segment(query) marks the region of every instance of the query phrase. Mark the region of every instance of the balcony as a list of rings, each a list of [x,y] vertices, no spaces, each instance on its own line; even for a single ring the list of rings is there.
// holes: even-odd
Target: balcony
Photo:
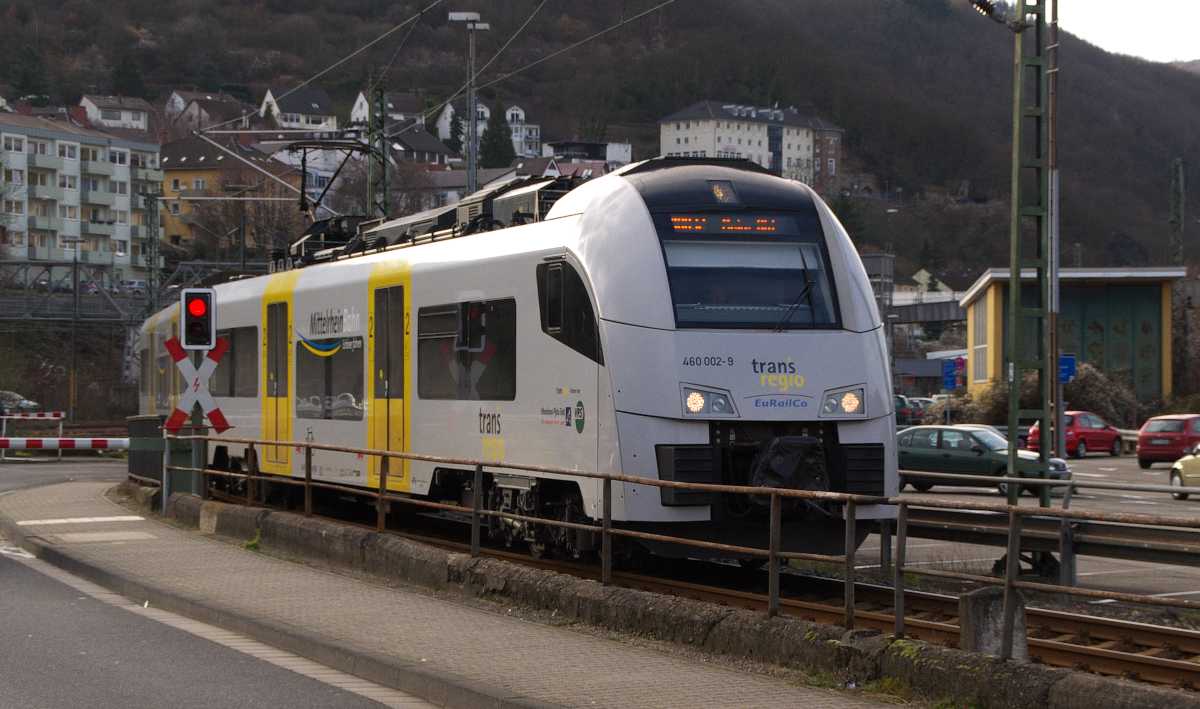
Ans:
[[[24,261],[30,258],[33,247],[28,247],[24,245],[16,245],[6,244],[0,246],[0,260],[7,261]]]
[[[49,216],[29,215],[28,220],[29,228],[41,230],[50,230],[57,231],[61,230],[61,223],[58,217]]]
[[[106,160],[99,160],[95,161],[82,161],[82,172],[87,174],[111,176],[114,170],[114,165]]]
[[[115,225],[112,223],[107,223],[86,221],[81,223],[81,227],[84,234],[99,236],[105,236],[110,237],[114,235]]]
[[[145,255],[130,256],[130,265],[134,267],[145,268],[151,268],[151,258]],[[165,264],[165,259],[161,255],[158,259],[158,267],[163,268]]]
[[[29,166],[42,169],[63,170],[63,158],[57,156],[38,154],[34,153],[29,156]]]
[[[88,204],[108,206],[114,206],[116,195],[109,192],[98,190],[87,190],[81,192],[81,203]]]
[[[63,201],[63,189],[53,185],[46,186],[36,185],[28,185],[29,197],[35,199],[41,199],[59,201]]]
[[[84,263],[100,265],[113,265],[113,253],[108,251],[93,251],[79,250],[79,262]],[[70,250],[65,250],[69,254]]]
[[[130,168],[131,178],[133,180],[149,182],[157,184],[161,184],[163,178],[163,174],[161,170],[151,168],[139,167],[134,166]]]

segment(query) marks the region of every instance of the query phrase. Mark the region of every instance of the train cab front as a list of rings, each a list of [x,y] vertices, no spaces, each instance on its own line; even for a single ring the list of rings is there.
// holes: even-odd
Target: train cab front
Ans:
[[[894,413],[886,344],[870,284],[854,246],[835,216],[807,186],[744,166],[678,163],[623,174],[645,204],[644,232],[654,235],[627,258],[653,261],[658,279],[642,263],[629,269],[646,273],[625,283],[620,296],[609,295],[602,325],[613,395],[621,469],[666,480],[888,496],[897,493]],[[653,531],[757,548],[767,547],[769,497],[627,484],[620,502],[628,525]],[[783,501],[783,550],[833,554],[844,552],[843,504],[790,498]],[[856,545],[880,519],[895,516],[890,505],[856,504]],[[678,553],[696,556],[695,548]]]

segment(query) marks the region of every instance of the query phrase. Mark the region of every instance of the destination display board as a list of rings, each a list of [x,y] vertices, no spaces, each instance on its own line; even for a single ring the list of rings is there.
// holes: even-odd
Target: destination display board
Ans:
[[[709,235],[722,234],[771,234],[775,233],[798,234],[795,219],[789,216],[754,214],[672,214],[669,218],[671,232]]]

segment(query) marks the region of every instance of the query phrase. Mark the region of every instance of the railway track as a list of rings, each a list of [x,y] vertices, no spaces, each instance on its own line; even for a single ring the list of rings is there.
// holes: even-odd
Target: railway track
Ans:
[[[1193,690],[1200,689],[1200,631],[1099,617],[1051,609],[1028,607],[1025,614],[1030,657],[1044,664]],[[767,595],[745,587],[766,586],[766,574],[697,561],[683,575],[719,576],[718,583],[614,570],[613,582],[623,587],[703,601],[729,607],[766,612]],[[780,613],[815,622],[840,626],[844,618],[841,580],[787,573],[781,575]],[[959,646],[958,600],[955,596],[917,591],[905,592],[906,634],[915,638],[948,647]],[[893,588],[861,581],[855,588],[855,616],[857,626],[891,634],[894,628]],[[527,554],[484,546],[482,555],[588,579],[599,580],[599,566],[577,561],[533,558]],[[469,553],[470,545],[450,538],[455,535],[436,536],[393,528],[390,532],[414,541],[457,552]],[[374,525],[329,515],[329,519],[374,530]],[[213,495],[234,504],[245,504],[241,496]]]

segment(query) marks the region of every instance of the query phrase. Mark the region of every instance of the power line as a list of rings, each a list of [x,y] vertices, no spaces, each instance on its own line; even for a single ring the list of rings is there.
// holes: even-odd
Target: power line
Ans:
[[[409,24],[414,23],[426,12],[442,3],[445,0],[433,0],[430,4],[407,19],[389,29],[349,54],[344,56],[299,84],[275,98],[277,102],[287,96],[292,94],[345,63]],[[219,128],[245,119],[252,115],[253,111],[210,127],[210,129]]]
[[[664,0],[664,1],[598,32],[530,63],[511,72],[506,73],[484,84],[477,86],[477,88],[486,88],[524,72],[542,63],[574,49],[675,2],[675,0]],[[461,87],[445,100],[421,115],[421,119],[426,120],[438,113],[465,90],[467,85],[464,83]],[[421,120],[414,118],[410,123],[393,132],[386,135],[387,138],[393,138],[420,126]],[[495,57],[484,66],[490,65]],[[481,68],[476,74],[483,73]],[[507,47],[508,43],[503,46]]]
[[[523,31],[532,21],[548,0],[542,0],[534,9],[525,21],[509,38],[486,63],[475,72],[476,77],[484,72],[508,47]]]
[[[548,0],[542,0],[522,24],[487,62],[478,70],[474,72],[476,77],[494,62],[523,31],[531,22]],[[422,114],[422,119],[426,120],[434,116],[463,92],[471,82],[471,78],[462,85],[444,101]],[[395,137],[415,128],[420,125],[420,121],[414,119],[412,123],[403,127],[395,133],[385,134],[385,139]]]
[[[665,0],[642,12],[632,16],[596,33],[530,63],[518,69],[500,76],[493,80],[478,86],[477,88],[485,88],[512,77],[591,41],[675,2],[675,0]]]
[[[373,90],[383,82],[388,72],[402,50],[415,29],[419,23],[419,16],[424,14],[425,10],[422,10],[418,16],[418,20],[412,23],[389,60],[380,73],[377,79],[368,87],[367,96],[369,97]]]

